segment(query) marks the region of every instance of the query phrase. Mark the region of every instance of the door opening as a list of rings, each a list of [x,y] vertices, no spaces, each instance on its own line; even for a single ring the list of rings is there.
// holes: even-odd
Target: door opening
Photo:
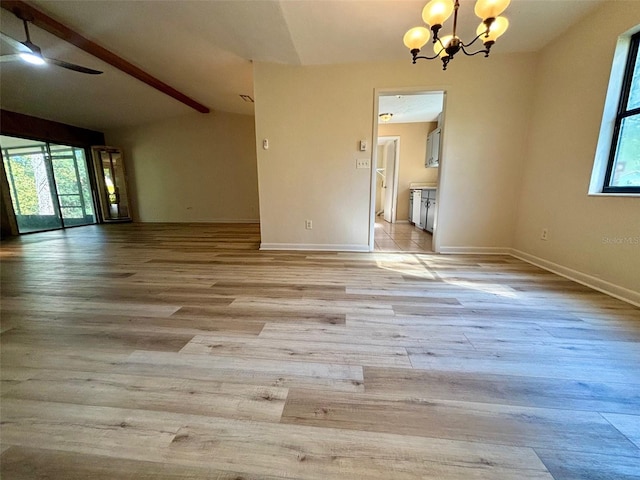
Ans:
[[[374,171],[371,184],[370,250],[431,252],[436,250],[437,212],[439,201],[438,191],[442,156],[441,139],[443,135],[445,92],[420,89],[389,90],[376,90],[375,100],[374,145],[378,145],[373,154]],[[425,208],[422,208],[422,199],[418,199],[417,192],[424,193]],[[395,155],[395,161],[388,162]],[[416,201],[416,205],[412,205],[412,200]],[[424,213],[425,220],[420,220]]]

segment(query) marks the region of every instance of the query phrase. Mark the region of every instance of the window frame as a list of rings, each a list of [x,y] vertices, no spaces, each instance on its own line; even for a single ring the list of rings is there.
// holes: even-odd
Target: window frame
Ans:
[[[631,36],[629,46],[618,104],[610,147],[602,192],[605,193],[628,193],[635,194],[640,193],[640,186],[611,186],[610,184],[617,153],[622,122],[626,118],[637,116],[640,117],[640,107],[629,110],[627,108],[635,68],[640,44],[640,31]]]

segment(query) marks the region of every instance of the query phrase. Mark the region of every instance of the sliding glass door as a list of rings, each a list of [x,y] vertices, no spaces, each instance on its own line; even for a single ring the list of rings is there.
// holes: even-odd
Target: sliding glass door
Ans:
[[[2,153],[4,171],[6,176],[19,233],[26,233],[96,223],[84,149],[70,146],[53,144],[14,137],[0,136],[0,146]]]
[[[62,145],[49,144],[49,146],[59,206],[64,227],[92,224],[96,222],[93,206],[93,202],[87,169],[87,163],[84,149]]]

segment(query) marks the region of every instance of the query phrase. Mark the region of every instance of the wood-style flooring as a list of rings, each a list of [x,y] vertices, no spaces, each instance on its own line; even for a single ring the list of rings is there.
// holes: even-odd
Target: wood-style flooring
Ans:
[[[237,480],[277,479],[600,480],[640,480],[640,309],[507,256],[447,256],[407,253],[260,252],[257,225],[182,225],[127,224],[84,227],[29,235],[1,243],[0,472],[2,479]]]

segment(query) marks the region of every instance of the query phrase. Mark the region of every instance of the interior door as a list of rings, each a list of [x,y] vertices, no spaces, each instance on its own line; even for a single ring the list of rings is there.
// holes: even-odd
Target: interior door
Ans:
[[[384,211],[383,216],[384,220],[390,223],[393,223],[395,219],[394,205],[395,187],[395,174],[396,162],[397,140],[391,140],[385,144],[386,173],[384,207]]]

